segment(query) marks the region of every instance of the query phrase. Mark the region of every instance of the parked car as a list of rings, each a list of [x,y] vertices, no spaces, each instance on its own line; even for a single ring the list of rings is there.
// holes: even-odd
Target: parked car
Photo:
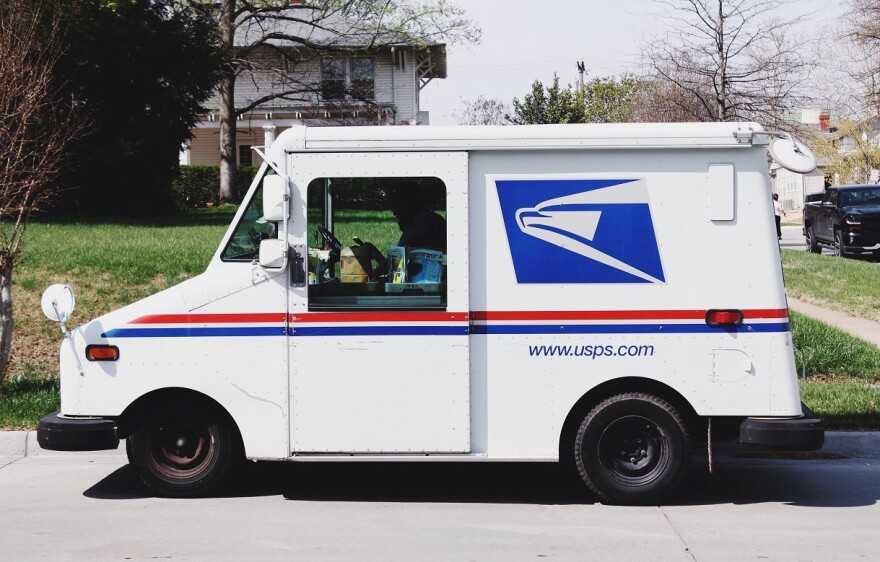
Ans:
[[[803,229],[807,250],[814,253],[820,253],[822,247],[830,247],[838,257],[850,254],[871,254],[880,255],[880,185],[847,185],[828,187],[820,201],[812,201],[805,204],[803,214]]]

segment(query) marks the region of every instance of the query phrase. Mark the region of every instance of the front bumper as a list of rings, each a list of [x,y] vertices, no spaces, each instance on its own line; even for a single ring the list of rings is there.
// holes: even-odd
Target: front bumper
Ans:
[[[824,443],[824,426],[821,419],[802,403],[803,416],[795,418],[747,418],[740,424],[740,442],[745,446],[762,449],[792,451],[812,451],[821,449]]]
[[[47,450],[66,451],[85,451],[118,449],[119,441],[116,422],[110,419],[95,417],[64,417],[57,411],[40,418],[37,429],[37,440],[40,447]]]
[[[875,233],[867,233],[856,231],[845,230],[843,234],[843,241],[847,252],[854,253],[873,253],[880,250],[880,237]]]

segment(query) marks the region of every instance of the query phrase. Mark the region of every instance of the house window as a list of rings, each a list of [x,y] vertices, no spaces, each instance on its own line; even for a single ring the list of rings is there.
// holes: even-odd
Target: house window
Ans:
[[[253,165],[252,152],[252,145],[239,145],[239,165],[249,166]]]
[[[322,95],[324,100],[339,100],[344,99],[345,91],[345,73],[346,61],[343,59],[322,59]]]
[[[347,57],[343,58],[324,58],[321,63],[322,79],[322,96],[324,100],[343,100],[347,98],[358,100],[373,100],[375,95],[375,59],[367,57]]]
[[[353,97],[360,100],[370,100],[374,99],[374,59],[370,58],[356,58],[351,60],[350,64],[351,72],[351,89]]]

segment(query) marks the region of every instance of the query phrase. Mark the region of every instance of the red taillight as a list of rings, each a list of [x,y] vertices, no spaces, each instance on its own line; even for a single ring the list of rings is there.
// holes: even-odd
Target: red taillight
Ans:
[[[743,320],[743,313],[739,310],[713,310],[715,309],[707,311],[705,319],[707,324],[711,326],[738,326],[742,324]]]
[[[117,361],[119,358],[119,350],[116,346],[106,345],[91,345],[86,347],[86,358],[91,361]]]

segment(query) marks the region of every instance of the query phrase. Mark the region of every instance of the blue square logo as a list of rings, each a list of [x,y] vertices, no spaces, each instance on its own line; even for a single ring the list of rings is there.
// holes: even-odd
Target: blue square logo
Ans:
[[[518,283],[641,283],[664,284],[665,280],[651,214],[646,183],[643,179],[518,179],[514,180],[495,180],[509,245]]]

